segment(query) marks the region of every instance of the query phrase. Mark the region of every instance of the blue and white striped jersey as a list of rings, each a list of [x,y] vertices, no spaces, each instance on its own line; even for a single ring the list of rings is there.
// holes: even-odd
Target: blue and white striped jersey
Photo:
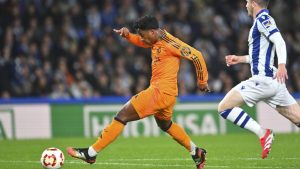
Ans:
[[[279,31],[273,18],[269,15],[269,11],[267,9],[263,9],[257,14],[252,27],[251,28],[248,39],[249,47],[249,51],[251,70],[252,75],[261,75],[271,77],[275,74],[276,69],[274,66],[275,46],[269,39],[271,35]]]

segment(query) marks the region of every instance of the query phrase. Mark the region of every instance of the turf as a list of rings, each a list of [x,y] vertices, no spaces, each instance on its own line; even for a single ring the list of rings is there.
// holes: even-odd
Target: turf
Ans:
[[[96,139],[72,138],[62,138],[47,140],[30,140],[0,141],[0,169],[43,169],[39,162],[40,156],[43,150],[48,147],[56,147],[61,149],[64,153],[66,158],[65,163],[62,169],[154,169],[195,169],[193,162],[186,150],[167,136],[153,138],[119,138],[110,146],[103,151],[98,155],[97,162],[93,165],[86,164],[79,160],[71,158],[67,155],[65,150],[67,146],[85,147],[91,143]],[[236,134],[212,136],[202,136],[192,137],[195,143],[202,147],[206,148],[208,152],[206,169],[220,169],[224,168],[233,169],[300,169],[300,134],[276,135],[271,153],[267,159],[261,160],[261,149],[258,140],[254,135],[245,132],[241,134]]]

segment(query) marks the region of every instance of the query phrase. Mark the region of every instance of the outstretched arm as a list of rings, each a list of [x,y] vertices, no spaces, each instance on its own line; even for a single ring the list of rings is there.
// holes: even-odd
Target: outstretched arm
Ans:
[[[227,66],[229,66],[241,63],[249,63],[250,60],[249,55],[240,56],[234,55],[228,55],[224,57],[226,58],[225,59]]]
[[[131,32],[127,29],[129,28],[124,27],[120,29],[113,29],[114,32],[118,33],[121,37],[125,38],[130,42],[136,45],[137,46],[145,48],[149,48],[150,46],[144,43],[141,39],[141,37],[135,34],[129,33]]]

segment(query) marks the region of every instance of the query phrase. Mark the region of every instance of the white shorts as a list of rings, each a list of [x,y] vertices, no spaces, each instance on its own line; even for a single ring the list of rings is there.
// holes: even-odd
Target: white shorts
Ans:
[[[276,108],[276,106],[288,106],[296,103],[296,101],[291,95],[288,91],[285,84],[280,84],[277,80],[272,78],[273,77],[268,77],[256,75],[245,81],[243,81],[233,88],[238,91],[239,91],[243,98],[245,102],[248,106],[253,107],[257,102],[262,101],[266,102],[268,104],[274,108]]]

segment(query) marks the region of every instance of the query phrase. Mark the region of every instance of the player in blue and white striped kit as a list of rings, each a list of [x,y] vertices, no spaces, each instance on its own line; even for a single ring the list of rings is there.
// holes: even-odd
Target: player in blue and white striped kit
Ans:
[[[286,88],[285,81],[288,77],[286,67],[287,56],[285,43],[278,28],[277,27],[273,18],[269,14],[269,12],[266,8],[268,4],[268,0],[246,0],[247,4],[246,7],[249,15],[253,17],[254,20],[253,25],[250,31],[248,40],[249,44],[249,55],[242,56],[230,55],[226,56],[226,62],[228,66],[240,63],[249,63],[251,66],[252,77],[249,79],[240,83],[231,90],[227,94],[218,106],[218,111],[222,117],[241,127],[249,130],[256,134],[260,138],[260,142],[262,147],[262,159],[266,158],[271,148],[274,137],[273,132],[269,129],[264,129],[243,110],[239,106],[246,104],[251,107],[259,101],[264,101],[275,109],[281,114],[299,127],[300,127],[300,107],[295,100],[290,94]],[[278,61],[278,71],[274,66],[274,60],[275,52],[276,50]]]

